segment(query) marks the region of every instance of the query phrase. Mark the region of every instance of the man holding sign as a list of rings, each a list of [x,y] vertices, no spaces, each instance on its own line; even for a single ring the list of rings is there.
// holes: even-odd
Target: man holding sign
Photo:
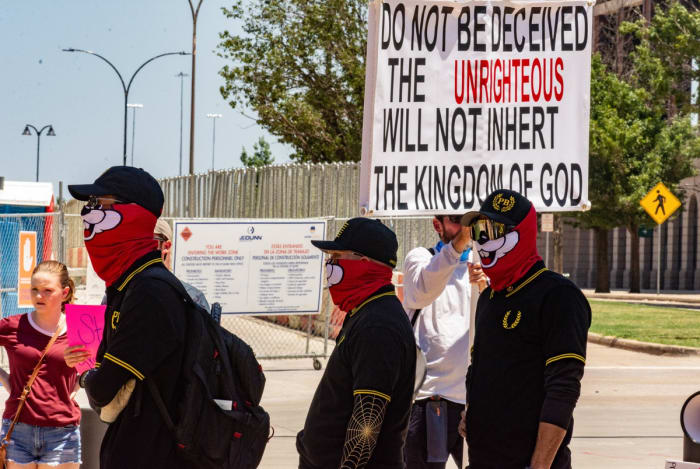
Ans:
[[[403,304],[414,325],[416,340],[426,357],[427,369],[425,380],[419,390],[412,409],[409,430],[404,450],[408,469],[435,469],[444,468],[450,454],[459,466],[462,460],[463,444],[457,432],[457,427],[465,402],[465,388],[464,379],[468,363],[472,284],[486,279],[480,265],[472,262],[473,254],[468,247],[471,240],[468,228],[461,225],[461,215],[438,215],[431,221],[440,241],[432,248],[419,247],[411,250],[404,261],[404,297]]]
[[[489,195],[479,210],[467,213],[461,220],[464,225],[470,226],[484,271],[492,283],[480,296],[477,308],[472,362],[467,373],[467,412],[460,425],[460,432],[468,441],[470,469],[522,469],[528,467],[535,469],[571,469],[571,458],[568,446],[573,430],[573,412],[580,393],[580,381],[584,373],[587,333],[591,319],[591,311],[587,301],[578,287],[566,278],[547,269],[536,249],[537,221],[535,208],[529,200],[516,192],[505,190],[498,190]]]

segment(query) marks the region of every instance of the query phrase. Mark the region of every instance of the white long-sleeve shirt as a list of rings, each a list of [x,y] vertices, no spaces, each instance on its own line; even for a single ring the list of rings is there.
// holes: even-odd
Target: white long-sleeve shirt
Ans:
[[[404,262],[404,308],[411,319],[416,309],[422,309],[414,328],[416,339],[426,358],[427,364],[427,373],[426,378],[416,398],[423,399],[437,395],[454,402],[464,404],[466,392],[465,385],[469,347],[470,298],[471,294],[467,261],[460,261],[461,255],[448,243],[433,256],[426,248],[422,247],[413,249],[408,253]],[[472,252],[468,258],[471,263]]]

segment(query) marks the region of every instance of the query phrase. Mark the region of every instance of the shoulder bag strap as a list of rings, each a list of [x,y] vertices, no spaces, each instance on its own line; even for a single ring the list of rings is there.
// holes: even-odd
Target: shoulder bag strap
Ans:
[[[411,324],[412,328],[415,328],[415,325],[420,314],[422,310],[422,308],[415,310],[412,318],[411,319]],[[436,252],[434,248],[430,247],[431,248],[425,248],[430,252],[431,256],[434,256]]]
[[[26,384],[19,399],[19,404],[15,415],[6,435],[3,439],[1,444],[3,447],[8,444],[12,433],[17,422],[21,411],[30,392],[33,384],[38,375],[42,363],[48,351],[53,345],[57,339],[63,326],[60,322],[56,330],[47,345],[43,351],[41,356]]]

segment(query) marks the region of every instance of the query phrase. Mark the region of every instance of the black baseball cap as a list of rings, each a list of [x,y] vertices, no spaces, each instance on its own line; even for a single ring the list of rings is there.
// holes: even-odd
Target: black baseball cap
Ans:
[[[324,251],[350,251],[358,253],[394,268],[397,264],[397,257],[398,243],[395,233],[378,220],[361,217],[357,217],[347,221],[341,228],[333,241],[314,240],[310,241],[314,246]]]
[[[502,189],[492,192],[485,200],[478,211],[470,211],[463,216],[461,222],[463,226],[470,226],[472,222],[482,215],[494,221],[514,226],[518,225],[528,214],[532,206],[531,201],[516,191]]]
[[[75,185],[69,185],[68,190],[73,197],[78,200],[87,201],[90,196],[96,196],[113,195],[125,202],[135,203],[147,209],[157,217],[161,215],[164,202],[164,195],[158,182],[149,173],[142,169],[128,166],[115,166],[110,168],[95,180],[93,184]]]

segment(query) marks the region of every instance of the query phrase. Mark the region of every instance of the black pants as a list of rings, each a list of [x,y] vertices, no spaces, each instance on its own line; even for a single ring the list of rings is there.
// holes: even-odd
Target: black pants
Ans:
[[[446,468],[446,463],[427,463],[427,443],[425,409],[428,399],[422,399],[414,403],[412,407],[410,422],[404,449],[404,457],[407,469],[442,469]],[[463,444],[463,440],[458,433],[458,425],[461,418],[460,413],[466,406],[446,400],[447,405],[448,427],[448,451],[460,469],[461,467]]]

